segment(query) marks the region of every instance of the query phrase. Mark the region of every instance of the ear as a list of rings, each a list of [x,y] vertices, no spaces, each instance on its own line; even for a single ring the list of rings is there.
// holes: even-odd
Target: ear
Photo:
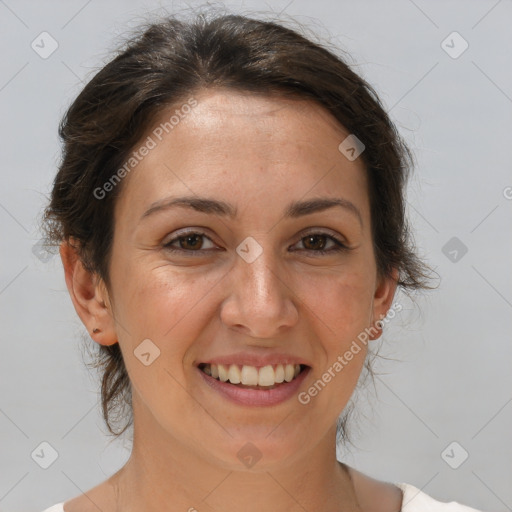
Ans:
[[[398,269],[394,268],[390,277],[378,277],[376,287],[373,298],[373,305],[370,332],[373,333],[369,336],[371,340],[378,339],[382,333],[382,325],[379,321],[385,317],[390,308],[396,291],[398,279]]]
[[[114,345],[117,341],[115,325],[107,289],[104,282],[97,275],[91,273],[85,269],[78,255],[76,248],[67,241],[62,241],[59,251],[64,268],[66,284],[76,311],[94,341],[102,345]],[[99,332],[93,333],[96,328]]]

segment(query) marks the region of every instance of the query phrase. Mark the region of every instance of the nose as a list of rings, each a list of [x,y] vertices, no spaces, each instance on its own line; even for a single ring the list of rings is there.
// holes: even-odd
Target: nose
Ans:
[[[228,328],[233,329],[255,338],[272,338],[282,334],[298,322],[299,315],[296,305],[297,297],[294,292],[289,274],[271,257],[266,255],[270,250],[265,251],[254,261],[250,263],[238,257],[231,271],[230,279],[227,285],[228,294],[221,307],[221,320]]]

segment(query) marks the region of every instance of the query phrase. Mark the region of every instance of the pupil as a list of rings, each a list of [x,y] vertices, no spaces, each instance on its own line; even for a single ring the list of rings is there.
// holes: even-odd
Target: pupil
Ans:
[[[318,241],[318,239],[323,239],[323,236],[321,235],[311,235],[307,237],[306,238],[308,244],[310,243],[308,242],[314,241],[311,243],[315,246],[315,240]],[[320,243],[320,247],[314,247],[312,248],[318,248],[322,249],[323,248],[325,244],[324,243]]]
[[[185,241],[185,245],[190,244],[188,243],[192,240],[195,240],[196,242],[194,245],[193,241],[191,244],[190,242],[191,248],[196,248],[201,245],[200,240],[200,235],[196,234],[192,234],[194,235],[189,235],[184,237],[183,240]],[[182,242],[182,249],[184,244]]]

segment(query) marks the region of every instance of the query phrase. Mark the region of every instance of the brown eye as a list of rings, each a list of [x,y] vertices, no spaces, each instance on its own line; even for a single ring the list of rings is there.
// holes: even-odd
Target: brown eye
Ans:
[[[343,251],[349,249],[346,245],[332,235],[324,233],[311,233],[301,238],[300,242],[304,246],[304,250],[315,255],[321,255]]]
[[[323,250],[326,245],[326,235],[308,235],[302,239],[305,247],[309,250]]]
[[[187,250],[201,249],[203,243],[202,239],[202,235],[196,234],[192,234],[177,238],[179,242],[180,248]]]
[[[167,250],[173,252],[192,253],[197,252],[199,253],[213,248],[214,246],[213,242],[204,233],[196,232],[190,232],[177,237],[162,246]],[[209,247],[205,247],[205,243],[210,245]]]

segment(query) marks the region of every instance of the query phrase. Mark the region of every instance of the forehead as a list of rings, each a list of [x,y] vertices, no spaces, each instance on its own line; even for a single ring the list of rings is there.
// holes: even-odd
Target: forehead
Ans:
[[[338,146],[349,134],[330,113],[312,101],[291,99],[223,90],[207,90],[193,95],[194,103],[185,101],[162,112],[140,143],[151,140],[151,148],[124,180],[123,191],[116,207],[119,216],[131,221],[130,216],[140,216],[148,205],[169,194],[209,196],[213,198],[228,198],[231,203],[244,202],[243,207],[248,207],[247,200],[258,199],[258,205],[274,209],[281,203],[314,195],[349,196],[356,201],[364,215],[367,208],[366,172],[361,158],[351,162],[340,153]]]

